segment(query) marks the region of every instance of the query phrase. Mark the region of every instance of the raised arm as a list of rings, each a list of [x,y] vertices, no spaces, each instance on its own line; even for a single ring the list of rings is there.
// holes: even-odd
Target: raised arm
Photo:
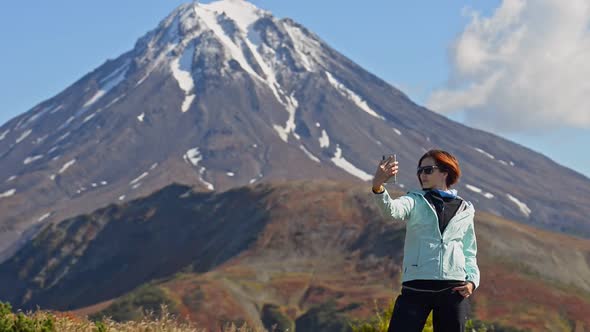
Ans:
[[[415,203],[414,199],[410,196],[406,195],[400,197],[396,199],[392,199],[384,188],[381,193],[376,193],[373,191],[376,203],[384,214],[392,219],[405,220],[409,217]]]

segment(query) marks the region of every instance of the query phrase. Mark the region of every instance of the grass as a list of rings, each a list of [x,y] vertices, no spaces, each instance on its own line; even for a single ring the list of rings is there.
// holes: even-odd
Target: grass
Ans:
[[[166,306],[161,306],[157,314],[153,312],[146,312],[139,320],[121,322],[117,322],[108,317],[94,321],[67,313],[54,312],[39,310],[32,312],[13,312],[10,305],[0,302],[0,332],[207,332],[207,329],[201,328],[191,322],[185,322],[169,312]],[[354,332],[386,332],[388,327],[393,307],[392,301],[387,309],[381,311],[375,302],[375,316],[365,320],[355,320],[349,323],[349,329],[344,328],[339,330],[350,330]],[[521,332],[522,330],[493,323],[486,323],[476,320],[468,320],[467,325],[468,331],[479,332]],[[267,318],[275,324],[271,331],[281,331],[280,327],[287,328],[289,332],[294,326],[278,313],[277,308],[269,308],[271,313]],[[237,326],[234,322],[225,325],[220,332],[269,332],[264,329],[253,329],[244,324]],[[432,314],[430,314],[422,332],[433,332],[432,319]]]
[[[182,322],[175,316],[169,313],[166,307],[162,306],[158,315],[149,312],[138,321],[117,322],[107,317],[98,321],[92,321],[88,319],[81,318],[68,313],[56,313],[48,311],[38,310],[34,312],[12,312],[11,305],[0,302],[0,331],[3,332],[207,332],[207,330],[199,327],[190,322]],[[228,324],[221,332],[267,332],[262,330],[255,330],[244,326],[237,326],[234,324]]]

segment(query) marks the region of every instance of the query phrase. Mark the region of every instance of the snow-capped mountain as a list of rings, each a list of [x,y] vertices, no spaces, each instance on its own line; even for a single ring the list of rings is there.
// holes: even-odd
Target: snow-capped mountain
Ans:
[[[369,182],[382,154],[397,153],[401,169],[396,186],[408,189],[417,185],[415,173],[416,160],[428,149],[438,147],[450,150],[459,157],[464,173],[458,188],[463,197],[473,201],[479,209],[546,228],[590,237],[590,225],[586,217],[590,212],[590,180],[528,149],[491,134],[461,125],[415,104],[401,92],[332,49],[316,35],[289,19],[279,19],[243,0],[222,0],[207,4],[193,3],[182,5],[138,41],[132,50],[102,65],[60,93],[0,127],[0,250],[5,258],[41,225],[114,203],[123,203],[175,182],[201,186],[203,190],[220,190],[261,181],[319,178]]]

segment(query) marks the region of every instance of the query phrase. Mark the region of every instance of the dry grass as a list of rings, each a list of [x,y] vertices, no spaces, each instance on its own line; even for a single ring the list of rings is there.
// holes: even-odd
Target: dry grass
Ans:
[[[42,311],[29,312],[25,314],[26,320],[30,322],[38,322],[32,330],[36,331],[59,332],[210,332],[206,329],[200,328],[191,322],[182,322],[176,317],[168,312],[166,308],[162,306],[162,313],[158,316],[148,313],[141,321],[116,322],[108,318],[101,321],[95,322],[77,316],[70,313]],[[267,332],[266,330],[249,328],[247,325],[240,326],[230,323],[218,332]],[[8,314],[12,317],[3,317],[11,320],[17,320],[17,314]],[[46,321],[52,321],[54,324],[47,325]]]

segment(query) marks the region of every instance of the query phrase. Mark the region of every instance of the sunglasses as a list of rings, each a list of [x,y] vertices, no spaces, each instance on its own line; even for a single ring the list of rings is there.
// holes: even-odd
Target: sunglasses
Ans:
[[[428,175],[432,174],[433,173],[435,169],[439,169],[439,167],[437,166],[424,166],[422,167],[418,167],[417,170],[417,175],[419,175],[423,172]]]

